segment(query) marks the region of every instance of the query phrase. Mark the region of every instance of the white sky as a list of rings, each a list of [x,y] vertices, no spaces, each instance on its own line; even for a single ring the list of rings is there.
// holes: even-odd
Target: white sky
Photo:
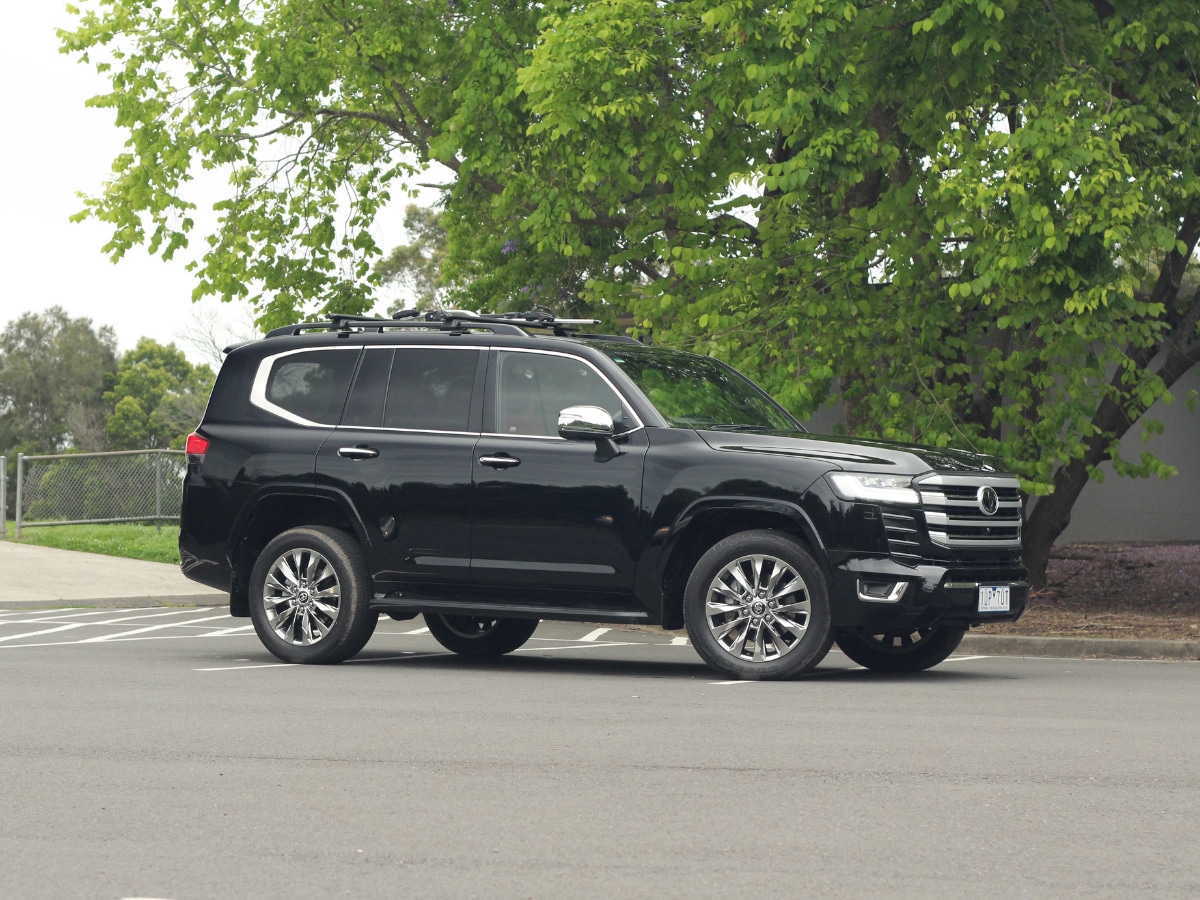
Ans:
[[[7,86],[0,138],[0,176],[4,181],[0,219],[0,328],[23,313],[60,305],[73,316],[89,316],[95,325],[113,325],[122,351],[132,348],[141,335],[176,344],[196,361],[202,358],[180,339],[197,328],[197,313],[234,334],[246,331],[249,316],[245,304],[191,303],[193,277],[183,268],[193,250],[182,251],[169,263],[135,248],[115,265],[100,251],[109,234],[100,222],[71,223],[68,218],[83,207],[77,192],[98,193],[114,158],[121,150],[126,134],[113,125],[113,112],[84,107],[86,98],[104,92],[107,84],[91,67],[59,53],[56,27],[70,27],[74,20],[60,0],[34,0],[12,4],[7,10],[6,38],[0,60],[0,84]],[[379,217],[375,237],[385,250],[404,240],[402,226],[404,199],[400,200]],[[196,222],[202,225],[222,183],[210,184],[211,197],[191,196],[199,205]],[[192,248],[203,247],[202,233],[192,237]]]

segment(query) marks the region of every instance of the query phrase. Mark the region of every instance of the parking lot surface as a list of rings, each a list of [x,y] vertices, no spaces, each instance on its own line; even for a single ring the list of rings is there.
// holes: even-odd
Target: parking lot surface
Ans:
[[[957,656],[922,676],[883,677],[859,669],[835,651],[813,675],[787,683],[727,682],[708,671],[682,637],[585,625],[545,622],[527,646],[503,659],[473,662],[444,652],[416,621],[381,620],[377,634],[354,662],[332,667],[287,666],[265,653],[248,623],[217,608],[0,611],[0,897],[370,897],[723,896],[746,893],[905,896],[1195,896],[1200,890],[1200,855],[1194,851],[1200,786],[1200,664]]]

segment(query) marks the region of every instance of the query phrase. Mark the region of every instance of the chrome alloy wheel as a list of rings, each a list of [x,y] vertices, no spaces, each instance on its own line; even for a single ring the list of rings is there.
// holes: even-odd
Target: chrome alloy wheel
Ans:
[[[341,585],[332,564],[319,552],[305,547],[287,551],[274,561],[268,571],[263,588],[263,602],[268,624],[279,638],[292,645],[307,646],[318,642],[328,634],[338,617],[341,601]]]
[[[811,614],[811,602],[807,586],[795,569],[776,556],[754,554],[737,559],[725,566],[710,583],[705,602],[705,619],[712,636],[725,651],[737,659],[753,662],[765,662],[778,659],[793,650],[805,635]]]

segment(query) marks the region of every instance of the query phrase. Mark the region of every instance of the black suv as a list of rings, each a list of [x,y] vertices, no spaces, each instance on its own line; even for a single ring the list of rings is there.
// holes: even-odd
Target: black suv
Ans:
[[[1021,504],[1016,477],[995,472],[981,457],[959,451],[812,435],[751,381],[712,358],[642,345],[630,338],[578,333],[578,324],[538,313],[496,316],[408,311],[388,320],[347,317],[284,328],[231,351],[217,379],[203,422],[189,439],[180,539],[183,572],[195,580],[230,592],[233,616],[249,616],[267,649],[290,662],[329,663],[349,659],[367,643],[381,612],[400,619],[422,614],[434,638],[455,653],[484,656],[511,652],[529,639],[541,619],[685,626],[699,654],[722,675],[777,679],[812,670],[835,642],[851,659],[874,670],[911,672],[945,660],[971,624],[1016,620],[1024,610],[1029,591],[1020,557]]]

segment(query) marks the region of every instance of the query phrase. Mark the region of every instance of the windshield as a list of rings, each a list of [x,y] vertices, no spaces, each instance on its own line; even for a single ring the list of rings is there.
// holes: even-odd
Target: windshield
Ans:
[[[599,346],[642,391],[667,422],[673,427],[760,430],[804,430],[787,413],[751,382],[728,366],[712,358],[663,349],[610,344]]]

